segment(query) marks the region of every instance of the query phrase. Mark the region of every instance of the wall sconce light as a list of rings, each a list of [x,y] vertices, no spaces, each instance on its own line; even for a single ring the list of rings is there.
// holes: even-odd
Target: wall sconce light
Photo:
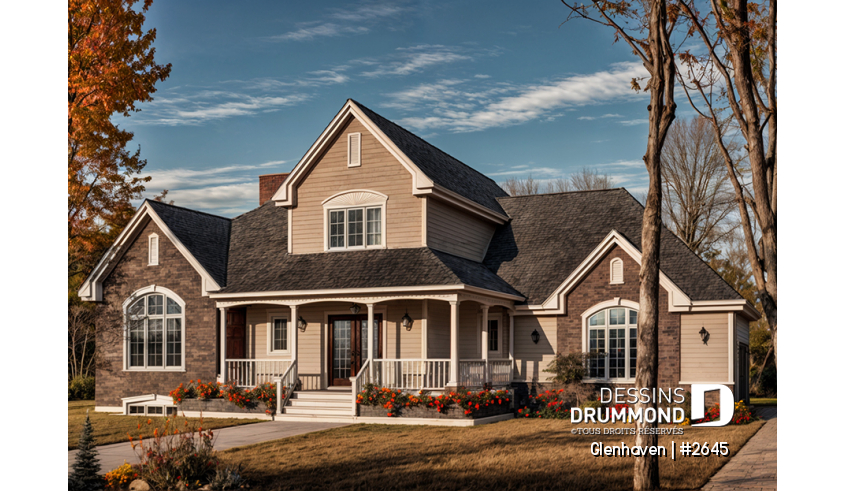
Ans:
[[[307,323],[302,316],[299,316],[298,320],[297,321],[297,326],[299,330],[304,332],[306,330],[307,324]]]
[[[710,336],[709,332],[704,328],[706,327],[702,327],[699,333],[704,344],[707,345]]]
[[[407,309],[405,314],[401,319],[401,323],[404,328],[409,332],[412,328],[413,322],[414,322],[412,318],[408,315],[407,311]]]
[[[353,303],[350,307],[350,311],[353,315],[357,315],[359,313],[361,308],[360,307],[357,303]]]
[[[537,345],[540,339],[540,335],[536,329],[531,333],[531,338],[534,343]]]

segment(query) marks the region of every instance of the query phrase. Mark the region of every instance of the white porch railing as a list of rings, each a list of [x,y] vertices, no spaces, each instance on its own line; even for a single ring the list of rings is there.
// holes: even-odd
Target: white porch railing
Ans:
[[[466,387],[482,387],[486,381],[492,386],[507,386],[511,383],[513,369],[512,360],[508,359],[482,360],[484,359],[472,359],[459,361],[459,385]]]
[[[376,384],[382,387],[405,390],[436,390],[444,388],[449,380],[449,368],[450,360],[446,359],[379,359],[374,361]]]
[[[369,367],[370,369],[370,361],[368,358],[358,372],[357,375],[351,378],[352,394],[352,415],[357,416],[357,395],[363,391],[364,386],[370,382]]]
[[[226,381],[234,383],[238,386],[251,387],[265,383],[271,383],[284,374],[291,365],[291,360],[245,359],[227,359],[225,363],[226,367]]]
[[[294,360],[289,366],[282,376],[276,379],[277,389],[277,413],[281,414],[285,405],[287,403],[296,387],[298,379],[298,362]]]

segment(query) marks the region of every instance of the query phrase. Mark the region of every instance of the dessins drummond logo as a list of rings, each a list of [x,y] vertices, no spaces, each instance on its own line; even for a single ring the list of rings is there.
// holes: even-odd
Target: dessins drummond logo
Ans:
[[[682,405],[686,399],[683,388],[663,389],[652,389],[618,388],[614,390],[601,388],[601,403],[612,407],[596,408],[572,408],[570,419],[573,424],[582,423],[613,423],[617,422],[676,423],[683,422],[685,417],[683,409],[679,407],[666,407],[665,405]],[[720,408],[721,412],[719,420],[715,421],[695,423],[690,426],[725,426],[732,420],[734,411],[734,398],[731,390],[726,386],[719,384],[692,384],[690,389],[691,397],[691,412],[690,419],[694,421],[703,419],[705,415],[705,393],[713,391],[719,391]],[[628,406],[640,403],[645,404],[656,403],[656,407],[651,407],[634,409]]]

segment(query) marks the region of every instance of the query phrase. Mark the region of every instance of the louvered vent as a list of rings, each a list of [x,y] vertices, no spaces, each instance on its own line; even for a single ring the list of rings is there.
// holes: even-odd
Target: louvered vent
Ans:
[[[159,261],[159,239],[157,235],[149,235],[149,250],[148,265],[158,265]]]
[[[619,284],[623,283],[623,263],[621,259],[617,258],[611,261],[610,282],[612,284]]]
[[[348,167],[356,167],[361,165],[361,133],[350,133],[348,136]]]

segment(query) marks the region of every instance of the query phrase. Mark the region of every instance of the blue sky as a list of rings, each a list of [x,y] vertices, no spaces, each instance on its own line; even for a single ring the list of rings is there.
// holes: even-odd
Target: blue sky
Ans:
[[[496,180],[532,175],[536,180],[564,177],[586,166],[611,174],[615,183],[637,194],[645,188],[647,177],[642,161],[647,135],[647,96],[630,91],[630,80],[645,71],[624,43],[613,44],[613,32],[592,23],[575,21],[560,25],[566,18],[565,7],[555,0],[524,2],[458,1],[442,2],[219,2],[205,1],[155,2],[147,15],[147,27],[157,28],[156,61],[174,65],[170,78],[158,84],[154,101],[140,106],[142,111],[116,121],[136,134],[133,142],[148,161],[148,198],[166,188],[175,204],[233,217],[257,206],[259,174],[290,171],[348,98],[355,99]]]

